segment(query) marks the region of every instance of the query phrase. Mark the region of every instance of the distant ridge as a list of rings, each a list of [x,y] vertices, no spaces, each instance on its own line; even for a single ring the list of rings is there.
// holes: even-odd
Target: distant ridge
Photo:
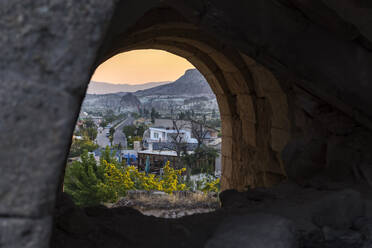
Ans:
[[[212,113],[212,111],[218,111],[218,104],[214,95],[207,81],[197,69],[191,69],[186,71],[182,76],[172,83],[162,82],[159,86],[150,87],[160,83],[151,83],[143,85],[148,89],[135,91],[131,84],[132,92],[128,92],[128,85],[114,90],[121,92],[109,93],[100,93],[96,88],[95,94],[91,94],[92,90],[88,92],[82,106],[82,110],[88,112],[99,112],[103,113],[109,110],[115,111],[115,113],[138,112],[142,109],[150,110],[154,108],[159,112],[167,115],[172,108],[176,108],[185,110],[206,111]],[[109,84],[97,84],[104,87],[121,86]],[[98,86],[95,82],[92,86]]]
[[[184,72],[186,73],[172,83],[165,84],[160,86],[154,87],[150,89],[142,90],[135,92],[135,96],[136,95],[140,97],[146,96],[163,95],[190,95],[194,96],[199,95],[214,95],[208,83],[201,73],[196,69],[190,69]]]
[[[169,81],[161,82],[152,82],[141,84],[134,85],[124,84],[110,84],[112,83],[99,82],[91,81],[88,87],[87,93],[90,94],[106,94],[122,92],[135,92],[140,90],[144,90],[155,87],[165,85],[170,83]]]

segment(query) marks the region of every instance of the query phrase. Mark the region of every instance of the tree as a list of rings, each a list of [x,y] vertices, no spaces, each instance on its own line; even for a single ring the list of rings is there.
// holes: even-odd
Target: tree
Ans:
[[[187,140],[185,139],[184,130],[185,123],[179,122],[177,122],[177,120],[173,118],[172,119],[173,128],[175,132],[170,134],[168,134],[168,136],[170,139],[171,146],[171,150],[174,150],[176,153],[178,158],[180,158],[182,154],[187,152]]]
[[[142,137],[144,133],[148,128],[146,125],[142,124],[138,125],[128,125],[123,127],[123,132],[126,136],[127,138],[131,137],[138,136]]]
[[[90,128],[85,128],[81,130],[82,133],[84,137],[92,141],[94,141],[96,139],[98,132],[96,128],[94,127],[88,127]]]
[[[174,132],[169,134],[168,133],[168,138],[171,140],[165,144],[164,149],[166,149],[171,150],[176,152],[177,158],[176,167],[181,167],[179,164],[183,162],[182,160],[182,156],[187,153],[187,145],[188,147],[187,141],[185,136],[185,132],[186,122],[180,121],[175,118],[175,114],[174,113],[173,108],[171,108],[171,118]],[[186,163],[187,182],[188,180],[189,182],[190,174],[190,170],[188,170],[187,165]]]
[[[136,133],[137,136],[141,136],[142,137],[144,133],[148,128],[146,125],[142,124],[141,124],[137,126]]]
[[[100,184],[103,183],[104,177],[104,167],[100,166],[97,166],[96,161],[93,155],[88,155],[88,151],[85,151],[81,156],[81,161],[76,161],[71,164],[67,166],[66,171],[64,183],[64,188],[66,193],[70,194],[72,198],[77,205],[84,206],[89,206],[99,204],[106,199],[102,191],[100,191]]]
[[[215,159],[218,155],[218,151],[215,148],[206,146],[207,145],[202,145],[194,150],[194,153],[186,154],[182,157],[184,161],[188,166],[191,171],[190,174],[200,174],[198,173],[214,174],[214,165]]]
[[[156,118],[159,118],[160,116],[160,114],[154,109],[156,108],[152,108],[151,111],[151,113],[150,114],[152,123],[154,123]]]
[[[131,116],[135,119],[136,119],[140,118],[140,114],[139,114],[135,112],[131,112]]]
[[[86,149],[81,156],[81,161],[75,161],[67,166],[64,183],[64,188],[66,193],[70,194],[76,204],[80,206],[88,206],[97,205],[104,202],[111,201],[117,198],[117,196],[114,189],[110,187],[107,183],[107,169],[115,167],[117,171],[123,168],[121,163],[116,158],[116,151],[111,152],[110,148],[107,146],[102,152],[98,166],[93,154],[89,154]]]
[[[186,113],[182,112],[180,112],[178,116],[179,121],[180,120],[184,120],[188,118],[187,117]]]
[[[207,120],[206,122],[206,117],[204,114],[201,119],[197,120],[191,120],[191,129],[193,137],[197,140],[198,144],[198,146],[196,147],[200,148],[202,144],[204,144],[205,139],[209,132],[208,128],[206,126]]]
[[[107,126],[109,124],[107,120],[102,120],[100,124],[100,127],[104,127],[103,128]]]
[[[84,128],[95,128],[96,126],[95,122],[90,118],[86,118],[88,119],[85,119],[83,124]]]
[[[144,117],[149,117],[150,113],[148,109],[144,108],[143,113],[144,113]]]
[[[123,132],[126,136],[128,138],[132,136],[136,136],[136,133],[135,133],[137,129],[138,128],[134,125],[128,125],[123,127]]]
[[[98,145],[92,142],[91,140],[87,139],[79,140],[74,138],[70,148],[69,157],[75,157],[79,156],[86,150],[89,152],[91,152],[98,148]]]
[[[100,160],[100,164],[102,164],[104,160],[105,161],[108,163],[113,164],[118,167],[120,167],[120,164],[116,158],[116,151],[111,151],[110,147],[108,146],[106,146],[105,151],[104,149],[101,153]]]
[[[115,128],[113,127],[112,126],[109,130],[109,138],[111,143],[112,143],[114,134],[115,132]]]
[[[133,149],[134,147],[134,142],[137,141],[141,141],[142,139],[142,137],[140,136],[129,136],[131,137],[127,138],[127,144],[128,148],[129,148]]]

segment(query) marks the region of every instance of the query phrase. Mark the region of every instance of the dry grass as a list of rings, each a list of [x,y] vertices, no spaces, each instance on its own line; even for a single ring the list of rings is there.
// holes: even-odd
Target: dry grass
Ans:
[[[127,206],[132,207],[143,210],[156,209],[175,209],[179,208],[186,209],[201,209],[199,208],[214,209],[219,208],[219,202],[217,197],[212,195],[205,194],[201,192],[179,192],[172,194],[165,194],[157,192],[150,192],[137,191],[133,192],[129,192],[128,196],[118,201],[113,207],[123,206]]]

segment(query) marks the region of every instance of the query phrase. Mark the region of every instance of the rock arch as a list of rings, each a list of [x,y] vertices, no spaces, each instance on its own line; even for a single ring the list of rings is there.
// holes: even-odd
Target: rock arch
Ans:
[[[274,75],[268,70],[248,56],[216,39],[211,35],[205,34],[202,30],[180,18],[180,14],[171,14],[176,11],[167,8],[161,10],[162,16],[161,21],[153,17],[154,13],[159,14],[154,10],[150,11],[142,17],[134,27],[129,32],[115,37],[101,60],[104,60],[118,53],[138,49],[158,49],[167,51],[185,58],[195,65],[208,81],[217,98],[220,109],[222,124],[222,189],[233,188],[243,190],[248,187],[269,186],[278,183],[286,177],[280,154],[290,136],[290,127],[287,97]],[[145,25],[148,19],[156,22]]]

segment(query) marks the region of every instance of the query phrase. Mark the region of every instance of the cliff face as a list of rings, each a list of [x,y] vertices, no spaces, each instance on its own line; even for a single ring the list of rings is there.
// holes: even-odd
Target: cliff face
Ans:
[[[117,113],[130,112],[138,112],[141,105],[141,103],[135,95],[131,93],[123,94],[115,94],[93,95],[87,95],[83,103],[82,110],[85,111],[91,111],[96,112],[96,111],[100,112],[100,111],[104,112],[108,110],[112,110]]]
[[[131,93],[127,93],[127,94],[121,97],[120,104],[120,109],[124,109],[126,111],[134,112],[138,112],[140,108],[141,104],[140,100],[133,94]]]

